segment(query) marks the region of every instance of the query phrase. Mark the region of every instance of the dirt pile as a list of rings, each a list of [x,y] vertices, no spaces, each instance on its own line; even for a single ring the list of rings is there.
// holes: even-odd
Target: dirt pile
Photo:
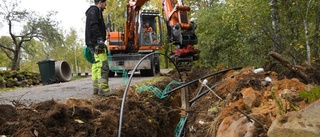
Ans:
[[[304,100],[294,95],[309,86],[296,79],[278,79],[279,75],[274,72],[268,72],[254,73],[254,67],[247,67],[240,70],[233,70],[207,78],[208,82],[206,85],[210,87],[217,85],[191,104],[185,127],[186,136],[220,136],[227,135],[233,130],[231,126],[247,128],[253,136],[266,136],[267,130],[277,115],[303,108],[308,105]],[[89,100],[69,98],[65,103],[58,103],[52,100],[26,106],[16,103],[15,106],[5,105],[0,105],[0,135],[25,136],[23,137],[44,136],[117,136],[119,123],[120,110],[124,88],[117,92],[106,97],[97,97]],[[163,99],[158,98],[150,92],[143,92],[139,94],[136,91],[137,86],[131,86],[127,95],[124,109],[121,135],[127,137],[174,136],[174,131],[180,119],[180,112],[181,100],[179,91],[173,93]],[[173,80],[178,80],[179,76],[176,72],[172,72],[160,81],[152,85],[160,89],[164,89]],[[201,93],[205,93],[208,88],[204,86],[198,81],[188,86],[189,89],[190,99],[194,98],[202,88]],[[218,70],[195,69],[197,70],[188,73],[188,80],[191,81],[212,73]],[[257,121],[249,127],[245,127],[242,123],[251,123],[248,121]],[[246,134],[239,131],[237,134]],[[266,76],[272,80],[266,79]]]
[[[218,82],[218,85],[204,97],[192,104],[190,116],[187,126],[186,126],[190,136],[216,136],[220,137],[227,136],[255,136],[266,137],[268,129],[277,115],[296,110],[300,110],[308,105],[302,98],[298,97],[297,93],[309,87],[295,78],[291,79],[278,79],[278,74],[272,71],[268,72],[254,73],[255,69],[252,67],[247,67],[239,71],[233,70],[219,76],[208,78],[208,85],[213,85]],[[219,100],[215,93],[224,100]]]
[[[77,137],[88,136],[117,136],[118,130],[121,103],[124,89],[105,97],[98,96],[92,99],[78,99],[70,98],[64,103],[58,103],[53,100],[51,100],[26,106],[16,102],[14,106],[8,105],[0,105],[0,135],[21,136],[27,137],[42,136],[73,136]],[[179,114],[178,103],[171,98],[168,98],[160,100],[153,96],[149,93],[137,94],[134,87],[131,87],[127,95],[126,104],[124,108],[122,132],[121,132],[123,136],[128,136],[132,137],[139,136],[173,136],[172,129],[176,126],[171,122],[179,121]],[[168,77],[157,83],[157,87],[162,88],[172,80]]]

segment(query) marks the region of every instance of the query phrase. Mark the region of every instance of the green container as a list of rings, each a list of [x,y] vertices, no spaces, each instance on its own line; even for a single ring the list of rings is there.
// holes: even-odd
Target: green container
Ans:
[[[40,61],[36,64],[38,64],[41,77],[41,83],[44,85],[52,84],[56,82],[57,79],[55,75],[55,60],[42,60],[44,61]]]

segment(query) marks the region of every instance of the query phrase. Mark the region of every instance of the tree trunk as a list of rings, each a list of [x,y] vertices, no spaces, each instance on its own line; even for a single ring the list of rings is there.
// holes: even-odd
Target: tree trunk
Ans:
[[[303,23],[304,21],[305,35],[306,41],[307,55],[307,62],[309,66],[311,63],[311,54],[309,42],[309,37],[308,26],[308,22],[305,18],[304,20]]]
[[[278,9],[277,0],[270,0],[271,19],[272,26],[273,30],[272,38],[273,42],[273,46],[272,50],[274,51],[277,51],[281,53],[280,48],[279,31],[279,25],[280,19]]]
[[[309,66],[311,63],[311,52],[309,42],[309,34],[308,27],[309,29],[308,22],[308,13],[311,1],[312,0],[309,0],[307,7],[307,9],[305,15],[305,17],[302,11],[301,12],[300,8],[298,8],[298,10],[300,14],[303,19],[303,23],[304,27],[306,44],[307,54],[307,62]],[[296,3],[298,7],[299,7],[299,5],[298,0],[296,0]]]
[[[13,57],[11,69],[14,70],[20,70],[20,50],[15,50],[14,55],[14,59]]]
[[[309,83],[311,83],[311,79],[310,78],[307,74],[302,71],[303,69],[291,64],[289,61],[276,52],[273,52],[273,51],[268,54],[273,57],[275,59],[279,61],[280,63],[291,71],[296,73],[297,74],[304,80]]]

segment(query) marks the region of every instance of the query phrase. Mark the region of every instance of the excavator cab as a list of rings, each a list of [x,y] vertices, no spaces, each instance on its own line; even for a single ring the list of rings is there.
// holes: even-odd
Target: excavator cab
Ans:
[[[161,22],[159,12],[152,11],[148,10],[145,10],[140,13],[139,40],[139,44],[140,48],[144,46],[158,46],[156,47],[162,46],[162,33]]]

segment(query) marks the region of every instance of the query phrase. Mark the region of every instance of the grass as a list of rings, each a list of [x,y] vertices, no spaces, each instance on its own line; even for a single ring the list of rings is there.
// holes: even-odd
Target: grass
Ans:
[[[12,90],[22,89],[24,87],[11,87],[9,88],[0,88],[0,92],[4,92]]]
[[[161,81],[166,78],[168,77],[164,76],[160,76],[158,77],[154,77],[151,79],[145,80],[138,84],[134,85],[137,89],[139,87],[142,86],[149,85],[153,85],[159,82],[160,81]]]
[[[320,99],[320,86],[316,86],[312,88],[308,91],[309,90],[305,90],[299,93],[298,96],[304,99],[308,102],[310,103],[311,102],[315,100]]]
[[[275,89],[274,88],[276,87],[272,87],[271,89],[271,93],[272,97],[275,101],[278,107],[279,113],[281,115],[286,113],[286,109],[285,111],[283,103],[281,100],[282,99],[276,96],[274,91]]]
[[[73,81],[86,78],[90,76],[72,76],[71,80],[69,81]]]

